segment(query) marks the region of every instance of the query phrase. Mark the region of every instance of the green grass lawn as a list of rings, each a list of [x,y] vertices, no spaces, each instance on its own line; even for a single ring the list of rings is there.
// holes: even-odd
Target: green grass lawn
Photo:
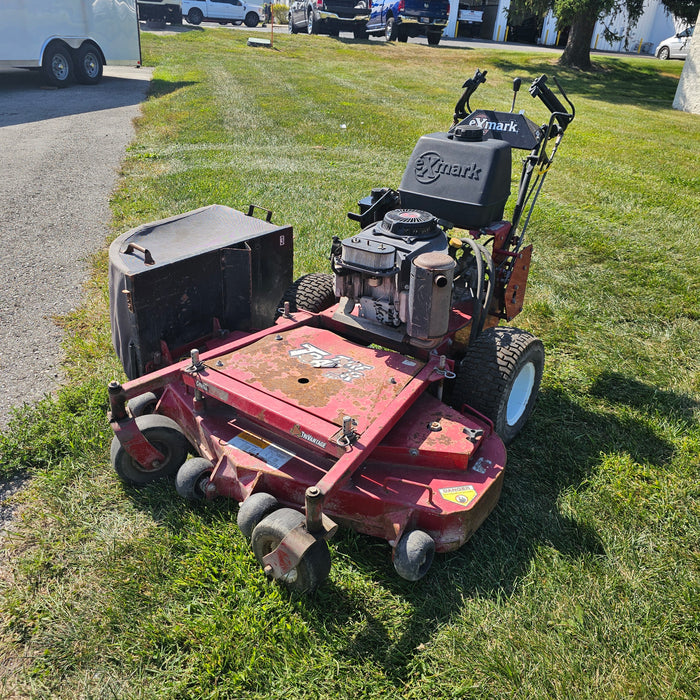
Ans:
[[[461,551],[437,557],[427,577],[414,585],[396,577],[387,543],[342,530],[331,543],[333,566],[329,580],[311,597],[295,597],[267,581],[235,524],[236,502],[184,503],[167,482],[138,491],[120,484],[109,465],[106,383],[121,374],[109,342],[105,251],[97,257],[85,307],[66,320],[69,384],[57,397],[21,411],[0,440],[0,468],[5,475],[29,469],[35,478],[16,501],[20,509],[14,531],[3,539],[7,555],[0,570],[0,697],[73,698],[697,698],[700,694],[700,255],[696,238],[700,216],[700,117],[670,109],[683,63],[640,58],[596,58],[597,71],[587,74],[557,69],[556,54],[466,50],[282,35],[271,50],[247,48],[245,32],[210,29],[171,36],[143,35],[145,63],[155,66],[153,84],[112,200],[115,232],[213,202],[245,210],[250,201],[275,211],[273,221],[295,226],[297,274],[326,269],[330,237],[356,231],[345,215],[373,186],[396,186],[418,136],[449,127],[462,82],[478,67],[489,71],[471,105],[509,110],[512,78],[556,74],[576,104],[577,117],[567,133],[529,229],[534,255],[525,310],[517,324],[543,338],[548,358],[541,394],[533,418],[511,447],[502,499],[492,515]],[[539,122],[545,113],[522,89],[518,106]]]

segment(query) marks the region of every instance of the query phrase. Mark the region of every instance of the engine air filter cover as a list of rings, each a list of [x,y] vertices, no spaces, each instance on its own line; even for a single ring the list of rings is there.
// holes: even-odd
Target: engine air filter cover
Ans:
[[[379,226],[382,233],[404,238],[421,239],[431,238],[442,232],[437,225],[437,220],[433,215],[426,211],[411,209],[395,209],[387,213]]]

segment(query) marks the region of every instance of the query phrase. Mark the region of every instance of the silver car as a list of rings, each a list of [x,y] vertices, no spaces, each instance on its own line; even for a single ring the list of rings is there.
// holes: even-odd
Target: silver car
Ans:
[[[655,54],[657,58],[664,60],[671,58],[680,58],[685,59],[688,54],[690,42],[694,31],[694,25],[693,25],[669,38],[665,39],[657,47]]]

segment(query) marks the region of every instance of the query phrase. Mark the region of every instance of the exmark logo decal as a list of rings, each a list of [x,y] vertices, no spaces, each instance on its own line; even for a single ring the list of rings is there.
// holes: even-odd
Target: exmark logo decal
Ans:
[[[414,171],[417,181],[423,184],[429,184],[436,181],[441,175],[478,181],[481,170],[476,163],[469,164],[453,163],[446,162],[437,152],[425,152],[418,157],[415,164]]]
[[[485,117],[476,117],[469,122],[469,126],[477,126],[485,131],[497,131],[513,133],[519,133],[518,125],[516,121],[512,120],[506,123],[494,121],[490,121]]]
[[[346,382],[351,382],[364,377],[366,372],[373,370],[373,366],[357,361],[348,356],[334,355],[309,343],[304,343],[297,349],[289,351],[289,356],[318,369],[324,369],[323,376],[332,379],[336,379]]]

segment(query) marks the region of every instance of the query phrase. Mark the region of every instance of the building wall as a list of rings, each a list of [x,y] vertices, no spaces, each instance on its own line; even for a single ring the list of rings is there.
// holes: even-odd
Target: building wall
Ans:
[[[591,48],[606,51],[639,52],[653,55],[656,46],[663,40],[684,28],[685,24],[676,20],[665,9],[660,0],[646,0],[643,13],[635,27],[626,32],[628,21],[626,13],[622,13],[614,17],[609,17],[597,23],[592,37]],[[556,25],[556,18],[550,10],[545,18],[539,44],[551,46],[556,45],[558,33]],[[494,41],[503,40],[507,9],[510,5],[510,0],[500,0],[498,16],[502,21],[496,21],[492,37]],[[607,22],[617,34],[628,37],[611,43],[604,40],[604,29]],[[496,35],[501,24],[500,38]]]

